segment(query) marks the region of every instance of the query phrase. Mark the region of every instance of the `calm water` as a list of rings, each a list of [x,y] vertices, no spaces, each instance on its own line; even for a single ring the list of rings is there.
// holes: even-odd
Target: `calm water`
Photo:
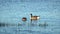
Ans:
[[[15,24],[13,27],[12,25],[10,26],[0,27],[0,34],[60,34],[60,0],[0,0],[0,23],[6,23],[11,24]],[[31,23],[30,19],[30,15],[32,12],[33,16],[35,15],[40,16],[40,19],[36,21],[31,21],[33,22]],[[22,18],[25,17],[27,18],[27,21],[25,22],[22,21]],[[39,26],[39,24],[44,24],[46,22],[47,25],[48,23],[48,26],[41,26],[43,25]],[[16,25],[21,24],[23,25],[18,26]],[[31,25],[32,23],[33,25]]]
[[[28,26],[28,24],[17,26],[18,25],[12,26],[10,26],[0,27],[0,34],[60,34],[60,20],[58,23],[57,21],[51,22],[52,21],[45,23],[49,25],[47,26],[38,26],[38,24],[35,24],[34,26],[30,24]],[[42,23],[40,22],[40,24],[44,24]],[[25,21],[25,23],[26,23],[26,22]]]

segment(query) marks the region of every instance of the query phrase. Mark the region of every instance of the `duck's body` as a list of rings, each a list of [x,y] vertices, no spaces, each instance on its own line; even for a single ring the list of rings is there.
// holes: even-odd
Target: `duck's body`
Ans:
[[[32,13],[30,19],[33,20],[38,20],[39,18],[39,16],[32,16]]]
[[[26,21],[27,19],[28,18],[24,17],[23,16],[22,21]]]
[[[33,16],[29,19],[34,20],[38,20],[39,18],[39,16]]]

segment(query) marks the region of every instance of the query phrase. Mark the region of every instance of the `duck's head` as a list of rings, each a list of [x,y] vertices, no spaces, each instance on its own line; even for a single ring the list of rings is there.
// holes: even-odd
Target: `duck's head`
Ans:
[[[32,15],[32,14],[33,13],[29,14]]]
[[[32,12],[30,15],[32,16]]]

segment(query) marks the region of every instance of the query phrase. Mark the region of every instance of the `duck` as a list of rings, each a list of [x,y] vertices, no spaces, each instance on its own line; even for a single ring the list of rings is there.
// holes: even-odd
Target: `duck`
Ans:
[[[28,18],[24,17],[23,16],[22,21],[27,21],[27,19]]]
[[[41,17],[37,16],[34,16],[31,14],[29,15],[31,15],[30,19],[33,20],[37,20]]]

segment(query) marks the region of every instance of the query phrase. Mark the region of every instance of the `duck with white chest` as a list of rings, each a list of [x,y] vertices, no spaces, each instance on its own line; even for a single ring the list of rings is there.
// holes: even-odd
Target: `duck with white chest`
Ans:
[[[34,16],[31,14],[29,15],[31,15],[30,19],[33,20],[37,20],[41,18],[38,16]]]

